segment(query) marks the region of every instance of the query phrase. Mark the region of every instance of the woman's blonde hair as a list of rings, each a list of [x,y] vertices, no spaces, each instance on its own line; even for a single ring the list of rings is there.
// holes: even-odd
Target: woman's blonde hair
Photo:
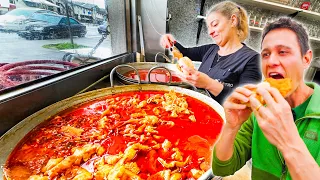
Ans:
[[[246,10],[242,7],[233,2],[228,1],[224,1],[212,6],[207,13],[207,16],[212,13],[214,12],[218,12],[220,13],[224,16],[230,19],[233,14],[236,15],[238,22],[237,26],[238,34],[240,41],[243,42],[248,36],[249,30],[248,19]]]

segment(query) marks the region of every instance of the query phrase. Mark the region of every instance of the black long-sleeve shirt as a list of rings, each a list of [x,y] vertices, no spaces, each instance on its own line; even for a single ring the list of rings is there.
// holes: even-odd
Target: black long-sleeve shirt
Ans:
[[[211,95],[213,99],[214,99],[221,104],[227,95],[231,93],[233,89],[240,85],[251,83],[256,83],[261,82],[262,78],[260,67],[260,57],[258,53],[245,45],[237,51],[229,55],[225,56],[218,56],[219,45],[214,44],[210,44],[197,47],[189,48],[184,48],[181,44],[177,43],[175,45],[180,51],[183,55],[188,57],[194,61],[202,61],[202,62],[199,68],[199,71],[204,73],[213,79],[218,81],[224,85],[223,89],[218,96]]]

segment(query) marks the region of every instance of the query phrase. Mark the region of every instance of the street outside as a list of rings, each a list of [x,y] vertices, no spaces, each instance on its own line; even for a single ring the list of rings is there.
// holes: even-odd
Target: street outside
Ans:
[[[98,26],[95,26],[91,24],[86,24],[87,33],[85,37],[80,38],[75,36],[73,40],[76,44],[88,46],[88,48],[83,48],[76,50],[70,50],[62,51],[51,49],[47,49],[42,47],[43,45],[50,44],[54,44],[67,42],[71,43],[70,38],[60,39],[36,40],[27,40],[24,38],[20,37],[15,33],[8,33],[0,32],[0,55],[1,53],[0,63],[9,63],[20,62],[28,60],[62,60],[62,58],[66,52],[74,52],[85,55],[89,53],[92,48],[98,43],[102,36],[97,30]],[[110,36],[109,34],[108,36],[98,48],[93,56],[101,58],[106,58],[112,56]]]

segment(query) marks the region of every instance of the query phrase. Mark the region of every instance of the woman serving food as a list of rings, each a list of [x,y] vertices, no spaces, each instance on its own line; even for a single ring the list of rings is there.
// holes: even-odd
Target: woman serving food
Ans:
[[[203,88],[208,90],[213,98],[220,103],[223,101],[224,97],[232,91],[232,89],[242,84],[260,82],[262,78],[260,70],[259,59],[259,54],[255,51],[248,47],[242,42],[247,38],[249,26],[246,12],[243,8],[232,2],[226,1],[212,6],[209,10],[206,17],[206,21],[210,37],[215,41],[215,44],[211,44],[190,48],[186,48],[176,41],[174,37],[170,34],[162,35],[160,42],[161,46],[165,48],[170,48],[174,46],[186,57],[194,61],[202,61],[198,71],[191,67],[189,67],[186,60],[178,61],[180,67],[183,73],[180,73],[181,78],[199,88]]]

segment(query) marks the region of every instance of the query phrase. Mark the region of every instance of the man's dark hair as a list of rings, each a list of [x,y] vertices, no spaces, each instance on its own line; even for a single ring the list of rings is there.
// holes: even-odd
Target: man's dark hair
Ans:
[[[286,17],[282,17],[275,21],[266,25],[263,31],[261,44],[262,43],[266,35],[271,31],[275,29],[284,28],[292,30],[296,35],[300,47],[301,55],[303,56],[310,48],[309,42],[309,38],[305,28],[299,23],[295,21],[290,18]]]

